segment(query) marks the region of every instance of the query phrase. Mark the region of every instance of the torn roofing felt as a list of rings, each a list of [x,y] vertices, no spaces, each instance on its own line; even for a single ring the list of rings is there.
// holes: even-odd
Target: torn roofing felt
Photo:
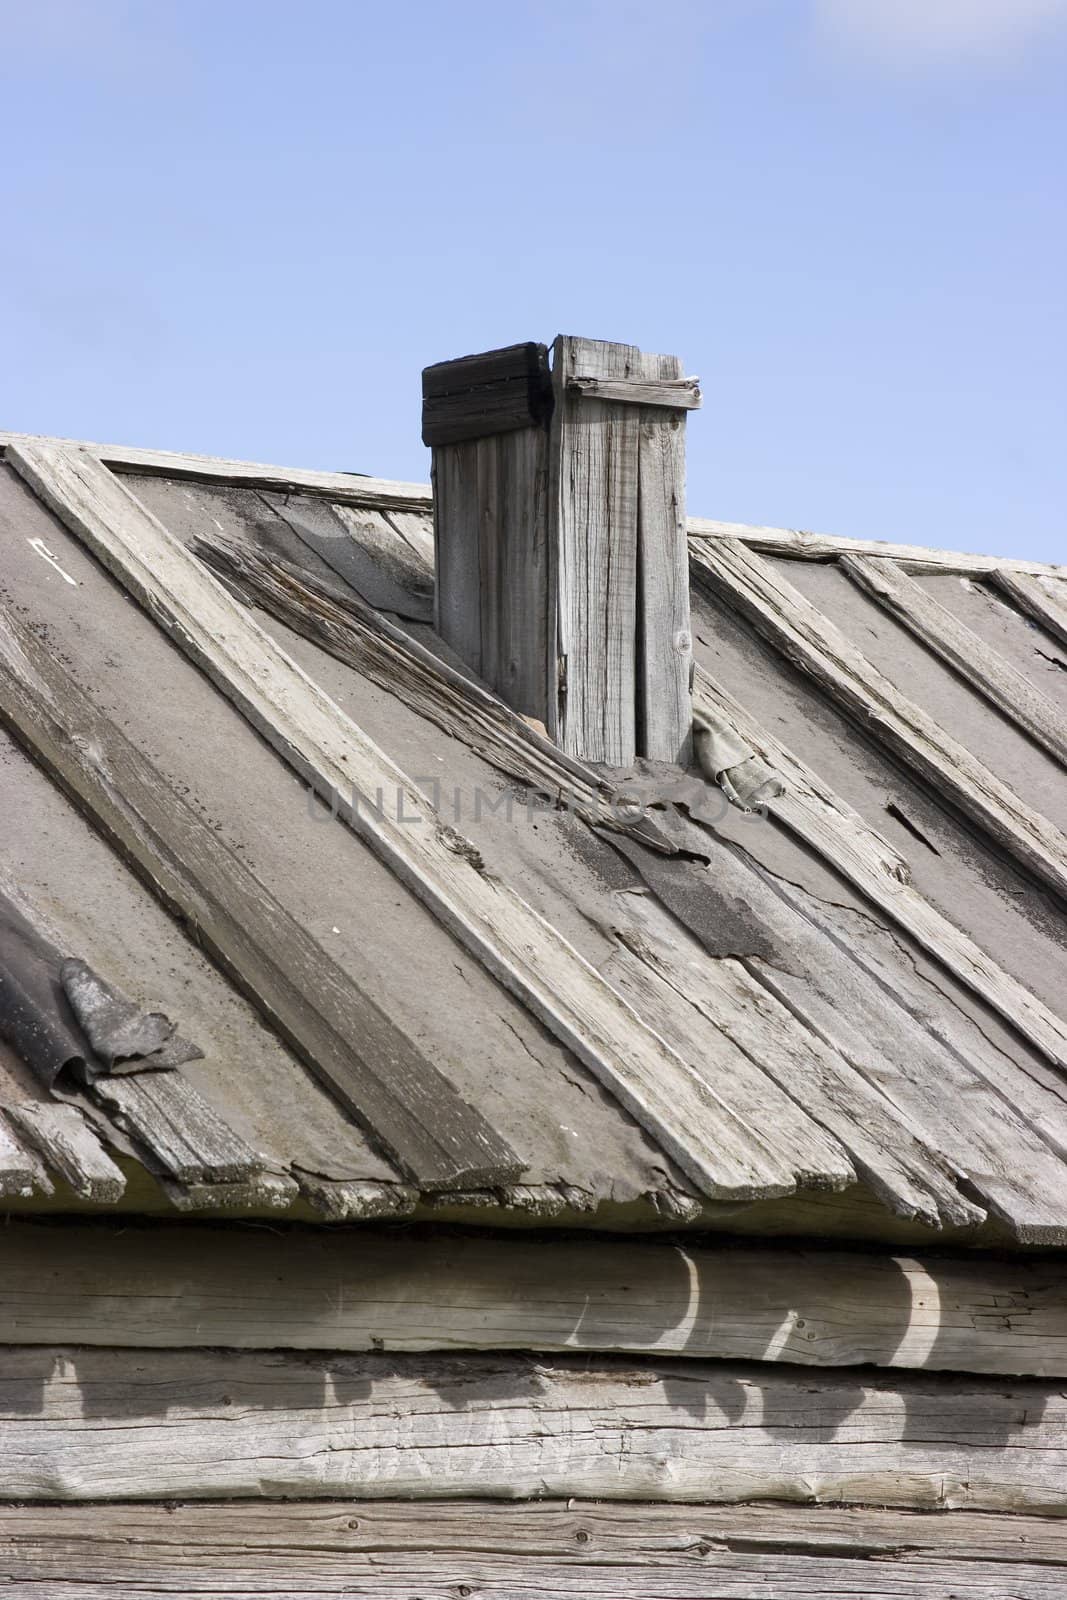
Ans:
[[[52,1089],[64,1071],[89,1084],[102,1074],[167,1069],[201,1057],[201,1050],[177,1034],[176,1025],[162,1013],[146,1013],[100,977],[82,959],[66,957],[35,928],[9,897],[0,892],[0,1034],[22,1058],[45,1088]]]

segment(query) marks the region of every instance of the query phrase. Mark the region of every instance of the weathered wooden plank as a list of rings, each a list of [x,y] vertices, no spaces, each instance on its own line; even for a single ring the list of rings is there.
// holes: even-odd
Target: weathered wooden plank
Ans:
[[[573,1240],[538,1241],[413,1235],[399,1242],[389,1234],[205,1228],[53,1227],[10,1221],[0,1235],[0,1344],[416,1352],[478,1350],[596,1351],[800,1364],[820,1369],[862,1365],[1052,1378],[1067,1376],[1067,1276],[1060,1261],[870,1255],[857,1252]]]
[[[99,463],[75,453],[27,447],[9,451],[10,463],[148,610],[293,769],[362,837],[470,951],[576,1055],[711,1198],[750,1198],[780,1192],[776,1174],[766,1179],[760,1151],[753,1141],[741,1145],[725,1127],[703,1084],[551,925],[488,870],[474,846],[436,816],[398,768],[257,625],[217,581]],[[427,827],[402,826],[388,808],[375,808],[378,791],[396,796],[407,814],[428,817]]]
[[[356,1564],[335,1561],[325,1577],[318,1563],[307,1565],[295,1554],[275,1572],[229,1559],[223,1583],[208,1570],[192,1574],[188,1563],[141,1561],[142,1578],[113,1589],[107,1568],[90,1581],[34,1580],[31,1574],[4,1588],[11,1600],[91,1600],[95,1596],[121,1596],[121,1600],[162,1600],[209,1591],[213,1600],[247,1600],[250,1595],[275,1594],[287,1600],[316,1600],[325,1595],[340,1595],[349,1600],[452,1600],[468,1594],[491,1600],[617,1600],[622,1593],[630,1600],[809,1600],[958,1600],[962,1593],[972,1600],[1062,1600],[1061,1578],[1024,1565],[995,1569],[970,1561],[909,1567],[904,1575],[829,1556],[820,1562],[790,1556],[711,1553],[700,1574],[663,1567],[650,1574],[613,1561],[604,1566],[553,1565],[503,1557],[488,1558],[473,1552],[458,1564],[403,1554],[368,1557]],[[119,1571],[127,1574],[134,1562],[127,1556]]]
[[[1042,882],[1067,899],[1067,838],[1019,797],[975,756],[898,691],[827,618],[773,568],[737,540],[689,541],[694,574],[741,611],[784,657],[809,676],[867,732],[891,750]]]
[[[0,1500],[353,1496],[363,1498],[483,1496],[508,1499],[579,1495],[603,1499],[729,1502],[759,1499],[1067,1514],[1067,1399],[1055,1383],[919,1376],[884,1378],[692,1361],[622,1362],[612,1358],[364,1355],[328,1358],[271,1353],[34,1348],[9,1349],[0,1376]]]
[[[651,405],[641,411],[638,444],[638,553],[637,750],[648,758],[686,766],[692,755],[692,638],[689,567],[685,520],[685,458],[686,436],[684,418]],[[670,356],[646,359],[658,362],[661,377],[682,373],[680,359]]]
[[[489,1600],[589,1596],[603,1600],[766,1600],[880,1600],[958,1600],[962,1594],[992,1600],[1061,1600],[1066,1558],[1064,1525],[1050,1518],[780,1507],[558,1504],[515,1506],[483,1501],[425,1503],[312,1501],[300,1503],[0,1507],[0,1557],[7,1595],[26,1600],[65,1600],[112,1593],[135,1600],[209,1593],[218,1600],[266,1594],[296,1600],[327,1595],[455,1600],[466,1591]]]
[[[442,362],[423,370],[422,442],[434,448],[541,425],[547,418],[552,402],[545,345],[528,342],[503,349]]]
[[[356,596],[339,593],[252,544],[212,543],[206,538],[195,545],[195,552],[234,591],[391,693],[537,795],[550,796],[597,826],[629,831],[652,848],[669,852],[674,848],[665,832],[633,808],[631,821],[614,787],[576,758],[564,752],[524,718],[463,673],[455,670],[398,626],[360,602]]]
[[[548,537],[555,564],[555,694],[550,680],[549,729],[565,750],[618,768],[631,765],[636,754],[636,670],[639,408],[576,394],[567,385],[577,370],[612,379],[643,370],[641,352],[629,346],[560,335],[553,345],[553,384],[555,399],[551,428]]]
[[[68,1181],[76,1193],[87,1199],[104,1203],[114,1202],[123,1195],[126,1185],[123,1173],[108,1154],[96,1133],[76,1106],[42,1101],[28,1101],[5,1107],[6,1116],[41,1154],[50,1168]]]
[[[422,1502],[315,1500],[305,1502],[63,1505],[0,1506],[0,1547],[5,1563],[36,1558],[48,1573],[61,1576],[65,1561],[96,1559],[116,1562],[120,1571],[140,1576],[140,1555],[186,1569],[190,1578],[240,1569],[241,1557],[255,1553],[264,1563],[254,1569],[264,1582],[274,1561],[308,1561],[307,1581],[336,1576],[329,1559],[406,1552],[452,1559],[478,1555],[512,1556],[539,1563],[554,1561],[572,1568],[688,1568],[706,1576],[708,1557],[717,1551],[745,1552],[753,1561],[774,1554],[884,1562],[900,1596],[912,1563],[969,1561],[1045,1567],[1051,1579],[1067,1562],[1067,1521],[1049,1517],[964,1512],[951,1514],[827,1506],[634,1504],[543,1501],[521,1504],[482,1500]],[[634,1592],[620,1582],[612,1598]]]
[[[432,619],[434,587],[432,557],[429,565],[400,537],[386,511],[306,499],[297,504],[288,496],[262,491],[262,496],[296,536],[372,606],[424,622]]]
[[[1041,625],[1059,644],[1067,646],[1067,568],[1054,569],[1059,575],[1058,580],[1042,582],[1040,573],[1003,566],[992,571],[989,575],[994,585],[1012,600],[1029,617]]]
[[[429,512],[433,507],[430,485],[388,481],[353,471],[319,471],[240,461],[189,453],[106,445],[0,431],[0,448],[5,452],[26,447],[75,448],[119,472],[153,473],[180,480],[236,483],[265,489],[292,490],[322,495],[339,502],[378,508],[419,509]]]
[[[543,428],[530,426],[507,433],[434,449],[437,630],[446,643],[515,710],[544,722],[547,715],[549,558],[546,537],[546,502],[548,478],[548,436]]]
[[[607,377],[597,374],[577,371],[570,374],[565,382],[567,390],[587,397],[651,407],[689,410],[701,407],[702,399],[697,378],[678,375],[651,377]]]
[[[1056,705],[1001,656],[892,561],[869,557],[844,556],[839,564],[853,580],[930,649],[965,679],[967,683],[1063,764],[1067,766],[1067,720]]]
[[[408,1172],[430,1187],[458,1187],[480,1178],[502,1182],[521,1173],[524,1164],[439,1071],[286,910],[173,786],[77,686],[55,654],[11,611],[0,622],[0,717],[85,809],[158,894],[196,929],[198,937],[343,1104]],[[204,1110],[195,1118],[191,1085],[168,1075],[141,1074],[141,1080],[100,1080],[98,1091],[107,1094],[177,1177],[225,1181],[242,1177],[259,1164],[251,1151]],[[183,1104],[171,1106],[160,1097],[181,1093]]]
[[[625,946],[606,968],[614,977],[621,964],[620,982],[635,960],[692,1006],[703,1020],[744,1054],[782,1090],[797,1097],[808,1114],[819,1121],[840,1143],[863,1180],[896,1215],[919,1219],[932,1228],[979,1223],[985,1214],[959,1191],[947,1159],[919,1137],[912,1123],[832,1046],[802,1022],[737,960],[710,960],[684,930],[673,931],[663,910],[635,895],[629,916],[644,925],[639,935],[632,929],[621,935]],[[760,1094],[752,1093],[742,1072],[729,1080],[748,1117],[759,1125],[763,1114]]]
[[[368,1220],[378,1218],[394,1219],[409,1215],[415,1208],[419,1198],[419,1191],[411,1185],[355,1180],[331,1180],[301,1172],[299,1176],[300,1191],[315,1209],[330,1221]]]
[[[602,970],[639,1013],[705,1081],[709,1092],[721,1103],[721,1117],[746,1128],[763,1145],[769,1170],[778,1169],[785,1189],[839,1190],[855,1177],[855,1168],[840,1140],[827,1127],[817,1095],[812,1105],[807,1098],[812,1085],[805,1085],[805,1104],[801,1104],[793,1082],[785,1086],[767,1071],[764,1059],[746,1053],[712,1020],[696,1001],[700,983],[675,983],[670,963],[660,969],[643,943],[632,949],[622,942]],[[891,1143],[894,1153],[882,1164],[895,1175],[900,1167],[899,1146],[909,1144],[904,1129],[894,1128]],[[913,1187],[893,1188],[898,1211],[909,1212]],[[934,1174],[934,1187],[946,1188],[943,1174]],[[936,1202],[927,1207],[929,1215],[939,1214]]]
[[[240,1137],[179,1071],[164,1071],[111,1077],[101,1076],[93,1086],[92,1094],[107,1107],[117,1125],[133,1133],[156,1157],[167,1172],[181,1183],[246,1184],[262,1171],[265,1160]]]
[[[1067,1021],[1057,1016],[910,885],[907,862],[774,734],[756,722],[742,704],[698,665],[694,683],[695,712],[726,722],[780,774],[785,785],[781,795],[768,795],[764,803],[768,812],[821,856],[881,910],[1054,1063],[1067,1069]]]
[[[27,1197],[36,1192],[51,1193],[51,1185],[45,1176],[38,1160],[16,1137],[6,1115],[9,1108],[5,1106],[0,1113],[0,1197],[17,1196]]]
[[[1005,573],[1067,578],[1067,566],[1003,557],[965,553],[885,541],[823,535],[805,531],[745,524],[693,517],[688,520],[689,536],[703,540],[741,540],[752,549],[770,555],[810,560],[833,561],[847,554],[894,559],[908,570],[950,573],[979,577],[985,574]]]

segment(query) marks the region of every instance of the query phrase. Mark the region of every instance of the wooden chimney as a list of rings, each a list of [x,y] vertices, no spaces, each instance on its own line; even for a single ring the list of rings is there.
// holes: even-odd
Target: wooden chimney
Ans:
[[[560,335],[551,348],[531,342],[430,366],[423,371],[423,439],[433,450],[437,628],[444,640],[515,710],[542,721],[560,747],[586,760],[627,768],[637,756],[684,764],[690,753],[692,656],[685,509],[685,413],[701,403],[696,379],[684,377],[678,357],[645,354],[631,346]]]

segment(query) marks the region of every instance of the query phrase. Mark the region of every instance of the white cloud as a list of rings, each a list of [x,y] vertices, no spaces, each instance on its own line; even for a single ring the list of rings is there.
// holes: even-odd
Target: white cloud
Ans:
[[[836,47],[849,49],[894,65],[906,65],[1014,59],[1043,38],[1067,25],[1067,0],[814,0],[817,25],[822,38]]]

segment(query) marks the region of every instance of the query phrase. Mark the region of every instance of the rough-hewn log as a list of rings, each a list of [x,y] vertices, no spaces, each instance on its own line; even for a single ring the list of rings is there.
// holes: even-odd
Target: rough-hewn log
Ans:
[[[885,1377],[691,1361],[570,1357],[365,1355],[329,1358],[278,1354],[21,1347],[7,1351],[0,1374],[0,1500],[43,1500],[353,1496],[360,1498],[568,1497],[685,1502],[790,1501],[1067,1514],[1067,1398],[1058,1384],[921,1375]]]
[[[331,1349],[342,1351],[518,1350],[623,1352],[801,1363],[823,1368],[860,1364],[1048,1377],[1067,1377],[1067,1278],[1060,1263],[960,1257],[913,1258],[799,1249],[686,1248],[664,1244],[414,1237],[348,1231],[327,1234],[244,1229],[58,1226],[11,1222],[0,1234],[0,1344]]]
[[[220,1600],[245,1600],[251,1594],[310,1600],[312,1596],[452,1600],[466,1592],[487,1600],[589,1598],[593,1600],[771,1600],[958,1600],[961,1595],[991,1600],[1060,1600],[1067,1582],[1067,1524],[1044,1518],[823,1508],[560,1504],[512,1506],[476,1501],[431,1504],[316,1502],[282,1504],[67,1506],[0,1508],[0,1565],[11,1600],[86,1600],[92,1595],[155,1600],[209,1594]]]

